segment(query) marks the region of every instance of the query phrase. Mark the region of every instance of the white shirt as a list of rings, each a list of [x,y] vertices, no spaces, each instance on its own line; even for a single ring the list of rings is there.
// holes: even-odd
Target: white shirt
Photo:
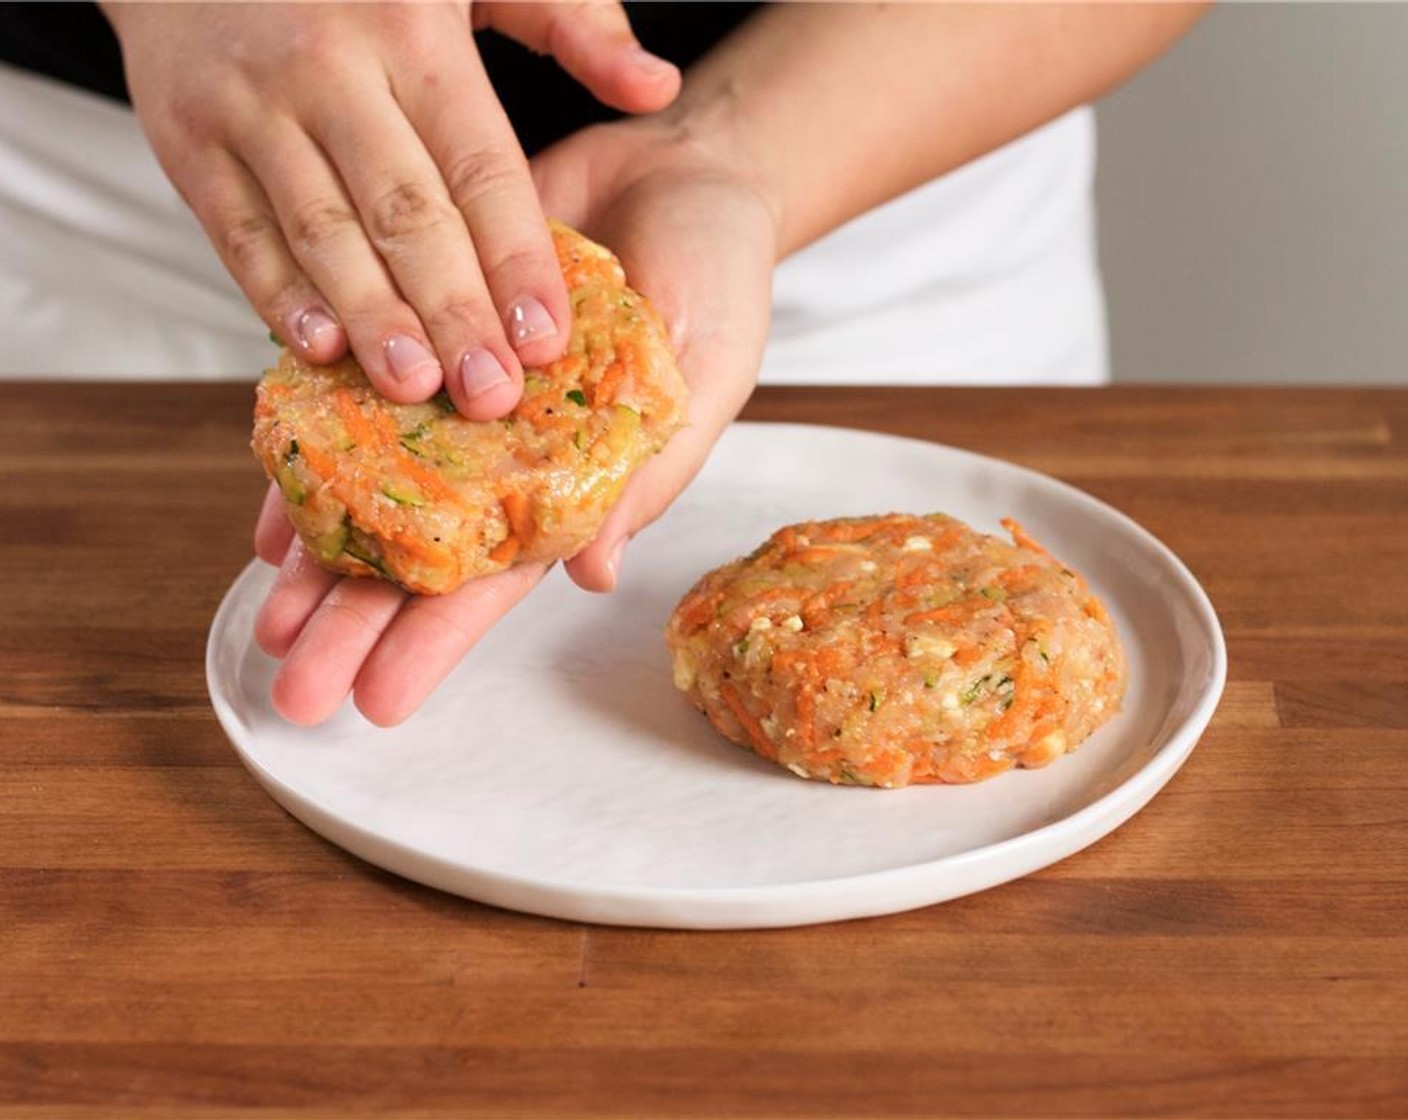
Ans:
[[[765,380],[796,383],[825,382],[988,384],[1092,384],[1108,380],[1103,294],[1096,262],[1093,202],[1095,139],[1093,110],[1080,108],[978,160],[863,215],[782,263],[775,272],[772,329],[764,361]]]

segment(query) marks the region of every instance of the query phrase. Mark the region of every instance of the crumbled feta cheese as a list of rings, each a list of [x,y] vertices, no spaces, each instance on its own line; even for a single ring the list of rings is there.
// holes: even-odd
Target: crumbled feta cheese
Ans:
[[[953,692],[945,692],[940,700],[940,707],[945,710],[951,711],[960,709],[960,702],[957,693]]]
[[[942,660],[946,660],[952,657],[957,649],[955,644],[938,635],[921,633],[909,636],[906,641],[906,656],[910,658],[932,657]]]
[[[693,687],[696,677],[696,669],[693,657],[684,650],[680,650],[675,653],[672,666],[674,686],[681,691],[688,691]]]
[[[874,561],[866,559],[860,562],[859,567],[860,571],[868,573],[873,572],[877,569],[877,565]]]
[[[1056,730],[1042,737],[1036,744],[1035,752],[1028,750],[1026,757],[1030,765],[1033,754],[1042,762],[1049,762],[1066,753],[1067,739],[1065,732],[1061,730]]]
[[[993,748],[988,751],[988,757],[994,761],[1001,761],[1004,756],[1003,751],[998,748]]]
[[[928,551],[932,550],[933,545],[931,538],[920,536],[911,536],[906,539],[902,546],[902,550],[907,552]]]
[[[799,615],[794,614],[783,620],[780,624],[782,628],[791,632],[800,632],[803,628],[803,622]]]
[[[772,622],[770,618],[765,615],[754,618],[749,625],[750,632],[756,632],[772,629]]]

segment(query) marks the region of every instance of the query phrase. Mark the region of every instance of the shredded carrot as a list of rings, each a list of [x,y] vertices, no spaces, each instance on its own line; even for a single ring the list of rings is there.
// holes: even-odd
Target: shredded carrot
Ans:
[[[982,647],[975,645],[968,645],[958,648],[951,658],[953,662],[961,667],[965,667],[975,663],[982,658]]]
[[[819,678],[843,676],[845,671],[844,659],[837,647],[828,645],[823,647],[814,654],[812,662],[816,673]]]
[[[514,412],[517,417],[527,421],[537,428],[546,417],[546,411],[553,403],[554,397],[547,392],[540,392],[532,396],[526,396],[521,399]]]
[[[334,407],[353,441],[359,445],[379,449],[389,454],[395,462],[395,470],[412,480],[431,498],[451,502],[457,501],[459,496],[454,487],[438,472],[401,447],[394,421],[389,414],[381,413],[373,420],[361,410],[354,395],[347,388],[338,388],[333,395]]]
[[[936,534],[929,538],[931,542],[930,549],[914,555],[920,558],[916,567],[900,578],[910,582],[897,582],[901,586],[910,585],[913,581],[912,577],[915,572],[923,573],[925,577],[938,576],[941,572],[943,554],[959,543],[966,533],[966,528],[960,524],[947,526],[939,530]]]
[[[812,747],[816,741],[816,697],[812,685],[804,683],[798,690],[796,695],[797,737],[800,744],[805,747]]]
[[[838,522],[816,526],[814,530],[821,541],[836,543],[847,543],[868,538],[888,528],[912,523],[912,518],[906,515],[895,515],[878,520],[861,520],[857,522]]]
[[[569,412],[564,398],[551,391],[544,391],[522,400],[515,410],[515,415],[528,423],[538,432],[559,431],[576,427],[577,421]],[[532,453],[519,461],[530,463],[536,461]],[[526,452],[527,448],[519,448],[519,454]]]
[[[685,625],[691,629],[701,628],[713,619],[723,596],[720,591],[710,595],[695,594],[677,608],[676,614]]]
[[[1013,675],[1012,704],[995,720],[987,726],[984,733],[990,741],[1011,736],[1024,720],[1030,721],[1037,705],[1038,693],[1029,680],[1030,673],[1024,660],[1019,656]]]
[[[570,381],[579,383],[588,368],[588,362],[585,355],[578,353],[568,353],[561,358],[548,364],[544,369],[544,373],[555,385]]]
[[[934,622],[938,623],[959,621],[972,612],[966,604],[956,604],[930,610],[916,612],[905,617],[904,622],[907,626],[922,622]]]
[[[333,406],[352,440],[359,445],[371,447],[384,446],[385,441],[360,408],[353,394],[347,388],[338,388],[333,395]]]
[[[408,453],[395,452],[396,469],[414,481],[427,496],[450,502],[458,502],[459,496],[454,487],[440,474]]]
[[[564,244],[558,244],[559,262],[563,272],[564,281],[569,289],[584,287],[594,283],[610,283],[614,281],[615,263],[614,259],[605,259],[592,255],[578,258],[570,255],[573,251],[570,247]]]
[[[316,448],[301,443],[299,453],[309,464],[317,475],[326,481],[332,481],[337,475],[337,462],[330,456],[324,454]]]
[[[948,755],[937,762],[923,750],[931,745],[924,741],[916,741],[909,744],[909,749],[915,752],[915,763],[911,775],[911,782],[939,782],[951,784],[967,784],[985,779],[1012,768],[1013,760],[1005,756],[995,760],[985,753],[974,755],[958,753]]]
[[[987,727],[985,734],[989,740],[1014,737],[1026,722],[1029,739],[1033,733],[1031,729],[1041,721],[1057,714],[1066,706],[1066,700],[1043,685],[1042,680],[1033,680],[1034,672],[1023,658],[1018,657],[1016,667],[1013,671],[1013,703],[1000,717]],[[1056,671],[1053,664],[1050,672]],[[1019,639],[1018,649],[1023,643]]]
[[[1029,534],[1014,518],[1003,518],[1000,523],[1010,534],[1015,544],[1034,552],[1054,562],[1054,557]]]
[[[1004,569],[995,575],[993,581],[996,586],[1007,587],[1026,579],[1042,571],[1041,567],[1037,565],[1020,565],[1015,567]]]
[[[796,599],[799,593],[798,589],[787,586],[775,586],[760,590],[746,599],[747,605],[751,608],[767,603],[783,599]]]
[[[898,575],[895,580],[896,588],[907,589],[927,583],[939,583],[945,581],[939,564],[930,562],[918,565]]]
[[[854,581],[840,581],[812,594],[802,605],[801,614],[806,626],[816,628],[827,621],[831,613],[831,608],[835,601],[849,592],[854,585]]]
[[[619,358],[605,369],[593,392],[593,405],[597,407],[611,403],[618,393],[626,374],[626,364]]]
[[[445,550],[402,525],[392,525],[382,526],[381,531],[403,551],[419,559],[430,561],[439,561]]]
[[[531,541],[536,532],[536,525],[532,517],[530,506],[526,497],[519,492],[510,492],[501,496],[500,502],[513,535],[524,543]]]
[[[766,759],[775,760],[777,756],[776,748],[764,731],[761,725],[744,704],[736,689],[729,683],[725,682],[720,685],[720,696],[743,728],[759,754]]]
[[[797,552],[791,553],[785,557],[785,562],[806,565],[824,562],[836,556],[838,550],[823,545],[810,547]]]
[[[841,580],[831,584],[808,597],[804,604],[804,610],[823,611],[845,594],[854,586],[854,580]]]
[[[773,654],[771,666],[775,673],[786,673],[809,663],[811,655],[809,651],[794,648],[776,650]]]
[[[507,564],[512,562],[522,548],[518,537],[510,535],[493,548],[488,554],[488,558],[495,563]]]

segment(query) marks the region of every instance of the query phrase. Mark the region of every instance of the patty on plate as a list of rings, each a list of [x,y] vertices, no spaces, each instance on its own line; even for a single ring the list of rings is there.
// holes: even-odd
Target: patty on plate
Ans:
[[[891,515],[796,524],[781,529],[750,555],[707,573],[680,601],[666,628],[676,684],[723,735],[801,776],[838,783],[894,788],[916,783],[968,783],[1019,767],[1040,767],[1071,751],[1118,710],[1126,679],[1123,654],[1110,616],[1080,576],[1058,562],[1012,521],[1004,521],[1015,543],[982,534],[946,515]]]
[[[448,593],[470,579],[528,560],[553,560],[573,555],[594,536],[632,471],[656,452],[683,423],[686,394],[662,321],[645,300],[628,287],[621,264],[609,251],[556,222],[552,233],[572,305],[572,332],[564,358],[526,373],[523,401],[504,419],[479,423],[461,417],[443,394],[427,404],[393,404],[378,394],[353,359],[322,367],[305,363],[286,350],[258,386],[252,447],[267,473],[282,491],[288,516],[312,554],[327,568],[350,575],[378,575],[418,593]]]

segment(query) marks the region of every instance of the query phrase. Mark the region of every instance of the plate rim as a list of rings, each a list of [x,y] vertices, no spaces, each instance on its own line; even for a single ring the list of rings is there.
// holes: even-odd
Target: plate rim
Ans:
[[[1065,859],[1113,832],[1145,806],[1176,774],[1198,743],[1220,701],[1227,679],[1226,639],[1211,599],[1186,564],[1160,539],[1117,508],[1067,482],[1018,463],[936,441],[858,428],[796,422],[734,421],[724,435],[738,428],[897,441],[919,448],[946,451],[1060,491],[1068,499],[1112,519],[1171,569],[1208,642],[1211,656],[1196,702],[1179,722],[1162,733],[1163,741],[1146,762],[1111,789],[1068,815],[1002,840],[923,862],[839,876],[784,883],[710,887],[591,886],[575,881],[468,867],[375,832],[338,814],[315,797],[293,788],[268,769],[253,748],[242,747],[237,732],[248,727],[221,688],[216,674],[217,642],[228,630],[239,592],[269,566],[255,557],[246,564],[222,597],[207,634],[205,665],[207,690],[218,721],[242,763],[272,798],[306,827],[364,861],[417,882],[482,903],[558,919],[614,925],[702,929],[772,928],[861,918],[937,904],[1006,883]],[[955,890],[924,890],[927,880],[958,872]],[[922,901],[893,902],[897,884]],[[862,895],[888,899],[867,907]],[[835,895],[858,892],[838,904]]]

